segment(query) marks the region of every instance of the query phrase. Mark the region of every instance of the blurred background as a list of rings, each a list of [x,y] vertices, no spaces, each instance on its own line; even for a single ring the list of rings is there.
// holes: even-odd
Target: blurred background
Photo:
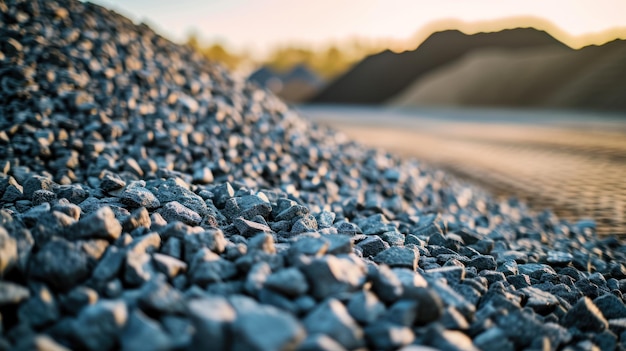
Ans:
[[[284,0],[93,0],[138,22],[144,22],[172,41],[185,43],[209,59],[220,62],[238,75],[270,90],[316,122],[327,124],[366,144],[416,158],[488,188],[498,195],[520,197],[539,210],[549,207],[564,218],[593,218],[600,233],[626,234],[626,15],[625,0],[537,0],[515,1],[489,0],[341,0],[294,1]]]

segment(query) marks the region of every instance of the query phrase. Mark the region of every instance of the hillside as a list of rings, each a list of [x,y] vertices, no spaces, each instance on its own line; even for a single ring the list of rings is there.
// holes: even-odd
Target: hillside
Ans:
[[[534,48],[519,50],[479,50],[443,68],[434,71],[422,77],[390,101],[391,105],[406,106],[434,105],[459,106],[499,106],[520,107],[577,108],[603,110],[623,110],[626,106],[622,98],[626,90],[626,71],[621,64],[626,57],[626,42],[617,40],[602,46],[591,46],[578,50],[567,50],[560,48]]]
[[[400,92],[427,73],[451,63],[469,53],[479,49],[493,48],[510,49],[537,47],[568,48],[545,32],[530,28],[518,28],[497,32],[468,35],[456,30],[452,30],[434,33],[415,50],[397,54],[390,51],[386,51],[366,58],[349,71],[330,84],[309,101],[315,103],[336,103],[369,104],[382,103]]]

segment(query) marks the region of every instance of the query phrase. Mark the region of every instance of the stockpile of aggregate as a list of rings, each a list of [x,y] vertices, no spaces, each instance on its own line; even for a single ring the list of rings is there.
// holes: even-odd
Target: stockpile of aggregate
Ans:
[[[477,189],[422,166],[342,140],[341,136],[308,123],[271,95],[231,76],[219,67],[104,8],[69,0],[45,1],[0,1],[0,317],[0,349],[31,350],[405,350],[605,350],[626,348],[626,309],[622,295],[626,290],[625,246],[616,237],[596,238],[592,221],[564,223],[548,212],[534,214],[514,200],[499,203]]]

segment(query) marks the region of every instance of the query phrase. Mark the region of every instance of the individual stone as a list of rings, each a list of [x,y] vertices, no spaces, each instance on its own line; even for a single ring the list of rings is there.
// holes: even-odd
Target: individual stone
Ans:
[[[372,256],[373,257],[385,250],[389,248],[389,245],[384,242],[379,236],[368,236],[367,238],[359,242],[356,246],[361,249],[364,257],[368,257]]]
[[[401,297],[404,292],[402,282],[389,267],[385,265],[381,265],[372,276],[372,289],[381,300],[386,303],[392,303]]]
[[[97,292],[92,289],[85,286],[78,286],[69,292],[61,298],[62,307],[73,315],[78,315],[82,309],[89,305],[95,304],[98,300],[98,296]]]
[[[118,344],[120,333],[126,324],[128,319],[128,313],[126,304],[120,300],[102,300],[95,304],[90,305],[83,309],[73,324],[73,335],[81,346],[87,350],[109,350]]]
[[[121,268],[123,263],[126,256],[126,252],[114,246],[109,246],[109,247],[101,259],[96,266],[92,274],[93,279],[99,282],[104,282],[112,279],[117,276]]]
[[[242,217],[245,219],[251,219],[255,216],[259,215],[266,219],[272,210],[271,205],[254,195],[249,195],[247,196],[230,198],[225,202],[225,206],[222,212],[227,218],[233,219],[238,217]]]
[[[205,248],[210,250],[218,254],[224,252],[227,243],[223,232],[219,229],[206,229],[208,230],[198,231],[185,235],[183,239],[184,247],[184,256],[186,261],[189,262],[192,258],[200,249]]]
[[[44,203],[50,203],[57,199],[57,197],[55,193],[49,190],[36,190],[33,194],[31,199],[34,206],[40,205]]]
[[[495,270],[497,266],[496,263],[495,259],[491,256],[486,255],[483,255],[476,257],[471,260],[466,264],[471,267],[476,267],[477,271],[490,270]]]
[[[18,259],[18,248],[16,240],[8,234],[6,230],[2,227],[0,227],[0,278],[13,267],[17,263]]]
[[[626,306],[623,301],[614,295],[610,294],[606,294],[593,300],[593,302],[598,308],[606,319],[617,319],[626,318]]]
[[[261,224],[241,218],[235,218],[233,223],[241,235],[248,238],[253,236],[260,232],[268,232],[268,233],[272,232],[269,226]]]
[[[388,265],[391,267],[405,267],[414,270],[417,268],[417,264],[419,257],[419,253],[411,248],[397,247],[391,247],[386,250],[381,252],[374,257],[374,261],[378,263],[383,263]]]
[[[302,271],[307,278],[312,296],[318,299],[322,299],[343,293],[356,291],[365,283],[365,273],[363,268],[350,260],[333,256],[325,256],[325,257],[313,260],[311,263],[301,268]]]
[[[412,343],[414,339],[414,333],[410,328],[389,323],[381,322],[369,326],[365,328],[364,332],[369,345],[374,349],[379,350],[395,350],[401,347]]]
[[[370,324],[377,320],[386,310],[385,305],[380,301],[376,295],[368,291],[361,291],[352,295],[347,306],[350,315],[357,321],[362,324]]]
[[[608,328],[608,323],[596,305],[588,297],[583,297],[566,313],[562,320],[562,324],[567,327],[575,327],[583,331],[589,331],[600,332]]]
[[[565,252],[553,251],[549,251],[548,254],[546,261],[549,265],[554,266],[565,266],[572,262],[573,261],[573,257],[574,256],[569,253]]]
[[[435,268],[426,270],[426,274],[434,278],[440,278],[438,277],[444,278],[450,283],[457,283],[465,279],[465,268],[460,266],[447,266],[445,267]]]
[[[472,340],[464,333],[457,331],[433,328],[426,334],[426,343],[430,346],[443,350],[475,351],[479,350],[472,342]]]
[[[170,285],[163,276],[156,276],[155,278],[149,281],[141,287],[137,301],[138,305],[142,310],[151,315],[161,315],[172,314],[181,315],[187,312],[185,301],[182,293]]]
[[[134,210],[128,218],[122,223],[122,227],[124,232],[131,232],[136,229],[141,227],[150,229],[152,223],[150,217],[148,210],[144,207],[141,207]]]
[[[120,178],[117,174],[105,171],[101,179],[100,183],[100,187],[104,192],[109,192],[121,189],[126,186],[126,182]]]
[[[130,184],[121,194],[120,197],[120,201],[124,204],[133,208],[145,207],[147,209],[153,209],[157,208],[161,206],[160,202],[154,194],[147,189],[139,185]]]
[[[533,287],[528,287],[518,290],[526,297],[527,301],[525,306],[531,308],[535,311],[540,314],[545,315],[553,311],[556,306],[559,305],[558,299],[553,295],[548,292],[543,291]]]
[[[495,327],[487,330],[482,333],[475,338],[474,343],[478,348],[482,350],[491,348],[506,351],[515,351],[515,346],[512,342],[508,340],[504,332],[499,328]]]
[[[51,291],[44,285],[40,285],[33,288],[33,295],[26,301],[20,304],[18,311],[17,316],[20,321],[29,325],[34,328],[40,328],[51,324],[60,318],[60,312],[58,304]]]
[[[284,350],[294,349],[305,337],[305,331],[297,319],[290,314],[271,306],[258,305],[253,308],[241,309],[237,311],[237,317],[232,326],[234,335],[238,336],[233,341],[232,350],[256,350],[261,351]]]
[[[137,309],[128,315],[128,320],[124,328],[120,337],[120,350],[137,350],[141,349],[148,350],[162,351],[170,350],[172,346],[170,338],[160,326],[158,322],[154,321]]]
[[[347,349],[355,349],[364,346],[363,331],[359,325],[354,321],[343,304],[337,300],[331,298],[326,300],[306,316],[303,322],[305,329],[309,335],[317,333],[327,335]]]
[[[281,270],[268,276],[264,284],[264,286],[270,289],[281,293],[287,296],[296,297],[306,293],[309,289],[309,285],[304,274],[299,270],[293,267]]]
[[[14,283],[7,281],[0,281],[0,306],[15,305],[19,304],[22,301],[29,298],[30,294],[28,289],[24,287]]]
[[[210,349],[223,350],[230,349],[232,330],[232,324],[236,318],[236,312],[224,297],[214,296],[209,296],[198,299],[191,300],[188,304],[189,308],[189,314],[192,324],[196,331],[193,337],[190,348],[198,350],[205,349]]]
[[[60,239],[47,242],[29,261],[29,277],[40,280],[59,290],[69,290],[77,284],[88,277],[90,272],[89,263],[89,258],[86,252],[80,249],[79,244]]]
[[[233,277],[237,274],[237,268],[234,263],[223,259],[213,252],[206,248],[201,248],[194,256],[190,264],[188,277],[191,283],[203,286],[212,283],[221,282]]]
[[[88,215],[67,229],[68,237],[72,239],[99,239],[116,240],[122,232],[122,226],[115,216],[113,211],[110,207],[105,206],[93,213]]]
[[[153,253],[153,261],[156,269],[164,274],[171,279],[175,277],[180,274],[185,273],[187,269],[187,264],[179,259],[166,255],[158,253]]]
[[[196,226],[200,224],[202,220],[199,214],[188,208],[176,201],[172,201],[167,203],[159,210],[159,214],[168,222],[179,221],[189,225]]]

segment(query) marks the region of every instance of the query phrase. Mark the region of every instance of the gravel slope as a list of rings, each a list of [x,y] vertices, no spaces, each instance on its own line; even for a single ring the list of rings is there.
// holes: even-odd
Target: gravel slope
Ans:
[[[0,285],[0,349],[33,350],[83,349],[88,350],[425,350],[417,344],[445,350],[502,349],[621,349],[626,329],[624,246],[615,238],[596,239],[593,222],[566,223],[549,213],[533,214],[520,202],[497,203],[481,191],[421,166],[417,161],[402,162],[394,156],[360,146],[300,118],[277,99],[247,83],[233,79],[223,69],[101,7],[69,0],[0,2],[0,90],[0,152],[3,156],[0,181]]]

